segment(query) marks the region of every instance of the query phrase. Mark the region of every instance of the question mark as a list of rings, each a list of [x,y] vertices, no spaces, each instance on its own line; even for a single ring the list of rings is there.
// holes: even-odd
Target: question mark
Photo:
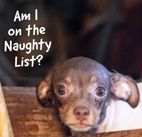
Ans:
[[[38,64],[39,65],[41,65],[41,60],[43,59],[43,55],[39,55],[37,56]]]

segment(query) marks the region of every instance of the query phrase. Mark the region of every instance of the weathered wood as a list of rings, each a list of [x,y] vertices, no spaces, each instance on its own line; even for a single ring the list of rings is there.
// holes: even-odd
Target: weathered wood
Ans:
[[[3,90],[9,113],[13,130],[15,137],[65,137],[63,129],[60,123],[57,118],[56,114],[53,108],[44,108],[40,106],[36,98],[36,93],[35,88],[25,87],[3,87]],[[129,137],[141,137],[142,135],[142,130],[134,130],[132,131],[127,131],[111,133],[100,134],[92,136],[83,136],[86,137]]]
[[[63,133],[59,124],[60,124],[55,116],[55,113],[53,109],[51,108],[44,108],[40,106],[36,98],[35,89],[36,88],[16,88],[12,87],[6,88],[8,87],[4,88],[3,89],[3,90],[9,113],[13,130],[15,137],[59,137],[59,135],[62,137],[64,137]]]

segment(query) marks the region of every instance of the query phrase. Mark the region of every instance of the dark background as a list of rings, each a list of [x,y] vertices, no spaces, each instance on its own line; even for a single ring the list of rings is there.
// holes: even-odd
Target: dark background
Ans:
[[[34,86],[38,84],[42,77],[44,77],[52,67],[55,64],[66,59],[77,56],[82,56],[89,57],[98,61],[106,66],[110,71],[115,70],[123,74],[132,76],[136,81],[141,81],[142,75],[142,4],[141,0],[59,0],[16,0],[12,1],[8,0],[1,0],[0,3],[0,80],[2,83],[2,85],[17,86]],[[35,68],[28,67],[14,68],[14,57],[18,56],[19,58],[23,56],[28,58],[28,56],[21,51],[17,52],[10,52],[4,53],[3,50],[4,44],[4,40],[8,40],[11,39],[8,35],[7,32],[9,28],[24,28],[29,22],[26,21],[14,23],[13,18],[16,10],[26,13],[33,12],[37,8],[39,12],[39,16],[40,20],[36,22],[37,25],[46,27],[47,31],[45,35],[33,37],[37,40],[41,38],[47,41],[52,40],[53,44],[51,48],[50,52],[45,54],[45,51],[42,51],[44,56],[40,66],[35,61]],[[29,37],[23,35],[19,37],[12,37],[13,41],[21,43],[31,41],[33,36]],[[35,24],[34,20],[30,20],[30,24]],[[37,54],[36,52],[31,54]]]

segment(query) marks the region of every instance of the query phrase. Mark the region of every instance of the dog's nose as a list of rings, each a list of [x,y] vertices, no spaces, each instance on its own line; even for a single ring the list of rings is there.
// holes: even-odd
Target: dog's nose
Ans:
[[[81,106],[77,106],[73,111],[74,114],[76,118],[77,119],[83,121],[81,120],[85,120],[90,113],[89,109],[87,107]]]

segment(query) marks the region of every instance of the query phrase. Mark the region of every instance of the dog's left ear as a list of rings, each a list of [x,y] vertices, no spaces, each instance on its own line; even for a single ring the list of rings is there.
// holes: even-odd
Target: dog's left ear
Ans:
[[[112,85],[111,90],[114,95],[118,98],[128,102],[129,105],[134,108],[135,107],[138,105],[139,101],[139,91],[136,83],[135,80],[134,80],[130,77],[129,76],[125,76],[119,73],[111,73],[111,83]]]

